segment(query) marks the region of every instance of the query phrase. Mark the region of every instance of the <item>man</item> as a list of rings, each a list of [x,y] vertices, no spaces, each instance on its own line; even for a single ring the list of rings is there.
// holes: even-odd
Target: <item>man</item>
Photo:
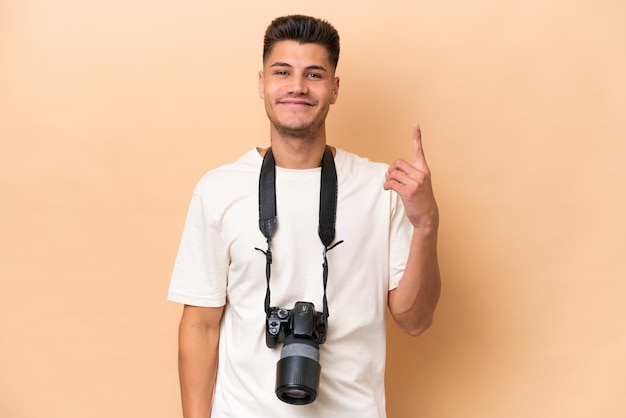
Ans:
[[[270,121],[270,149],[253,149],[236,162],[211,171],[202,178],[194,192],[167,298],[185,304],[179,331],[179,369],[184,417],[188,418],[225,417],[341,417],[352,418],[384,417],[385,316],[387,307],[400,327],[414,337],[430,326],[441,288],[437,257],[438,210],[431,187],[430,175],[421,147],[420,128],[416,125],[413,131],[414,163],[399,160],[390,167],[326,145],[325,119],[331,105],[337,100],[340,84],[335,72],[339,55],[339,35],[328,22],[305,16],[287,16],[274,20],[265,32],[263,69],[259,74],[259,93]],[[297,301],[312,302],[317,313],[309,347],[297,358],[303,361],[312,352],[319,355],[322,376],[303,405],[300,389],[288,391],[295,406],[276,397],[277,361],[282,360],[281,339],[274,340],[276,347],[267,342],[270,306],[290,309],[295,322]],[[277,227],[272,231],[263,230],[262,211],[269,193],[259,185],[261,166],[275,170],[275,180],[268,183],[275,192]],[[336,209],[323,190],[329,170],[336,171]],[[330,211],[335,224],[323,243],[321,214]],[[294,322],[284,322],[282,332],[296,334]],[[325,341],[320,335],[327,329]]]

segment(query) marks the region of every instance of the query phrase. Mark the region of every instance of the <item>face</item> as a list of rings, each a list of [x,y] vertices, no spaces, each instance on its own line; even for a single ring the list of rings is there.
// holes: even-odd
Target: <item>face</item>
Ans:
[[[266,111],[273,129],[283,136],[303,138],[315,136],[324,129],[325,119],[331,104],[335,103],[338,94],[339,82],[329,61],[326,49],[321,45],[309,43],[305,44],[300,44],[294,41],[282,41],[275,44],[273,50],[264,63],[263,71],[259,73],[259,96],[264,99]]]

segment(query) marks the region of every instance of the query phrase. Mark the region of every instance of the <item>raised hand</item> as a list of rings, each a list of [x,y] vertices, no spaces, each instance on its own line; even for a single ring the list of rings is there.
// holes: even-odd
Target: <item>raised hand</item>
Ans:
[[[396,191],[404,203],[405,211],[410,221],[415,228],[438,228],[438,209],[432,188],[430,171],[427,165],[423,150],[419,123],[413,126],[413,163],[410,164],[401,158],[391,165],[387,173],[384,188]]]

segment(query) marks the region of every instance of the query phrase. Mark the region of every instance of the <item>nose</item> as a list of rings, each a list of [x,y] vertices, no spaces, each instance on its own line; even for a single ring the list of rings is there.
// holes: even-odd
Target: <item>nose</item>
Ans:
[[[289,94],[296,95],[304,95],[308,94],[308,86],[304,77],[305,76],[297,76],[292,78],[291,82],[289,85]]]

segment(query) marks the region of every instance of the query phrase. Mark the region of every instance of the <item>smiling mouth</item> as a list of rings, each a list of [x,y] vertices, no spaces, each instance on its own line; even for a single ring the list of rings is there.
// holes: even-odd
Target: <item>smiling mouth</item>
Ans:
[[[309,101],[300,99],[284,99],[278,101],[278,104],[288,105],[303,106],[314,106],[312,105],[314,104]]]
[[[304,102],[295,102],[288,101],[284,102],[279,102],[279,104],[289,106],[304,107],[308,107],[312,106],[311,104]]]

